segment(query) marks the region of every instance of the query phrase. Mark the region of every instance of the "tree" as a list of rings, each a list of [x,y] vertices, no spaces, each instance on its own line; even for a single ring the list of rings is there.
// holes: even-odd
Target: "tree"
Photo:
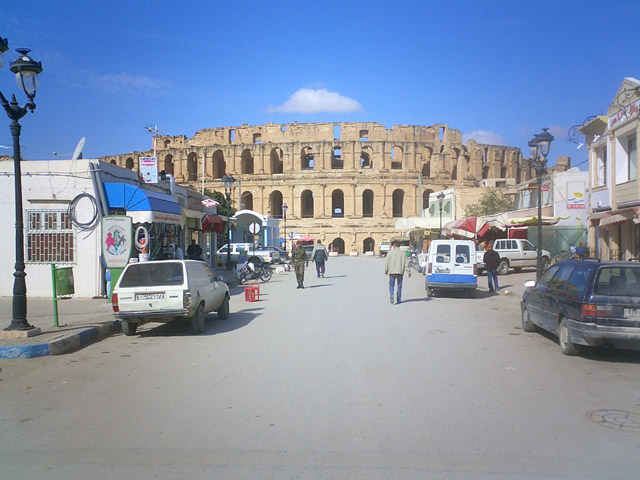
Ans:
[[[469,205],[465,210],[465,216],[467,217],[482,216],[496,214],[513,210],[513,199],[505,195],[500,190],[491,189],[482,196],[477,204]]]
[[[210,190],[205,188],[204,195],[218,202],[218,213],[221,215],[230,217],[234,215],[236,210],[232,206],[228,206],[225,194],[221,192],[215,191]],[[230,211],[229,216],[226,212]],[[233,203],[233,199],[231,199],[231,204]]]

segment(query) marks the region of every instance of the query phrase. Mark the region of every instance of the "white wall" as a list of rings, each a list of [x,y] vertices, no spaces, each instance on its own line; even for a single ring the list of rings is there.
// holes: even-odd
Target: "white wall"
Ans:
[[[26,259],[26,230],[28,218],[26,211],[31,210],[58,210],[67,209],[70,203],[78,194],[86,192],[95,197],[88,158],[74,161],[68,160],[44,161],[22,161],[22,177],[23,203],[25,229],[25,261]],[[0,167],[0,223],[3,227],[0,231],[0,243],[6,248],[0,258],[0,296],[12,296],[15,265],[15,217],[13,161],[2,161]],[[101,294],[100,275],[100,223],[91,231],[80,231],[74,227],[76,251],[73,267],[75,296],[82,297],[92,297]],[[38,264],[26,263],[27,297],[52,297],[51,272],[51,264]],[[89,200],[85,199],[78,203],[77,216],[82,221],[88,221],[93,211]]]

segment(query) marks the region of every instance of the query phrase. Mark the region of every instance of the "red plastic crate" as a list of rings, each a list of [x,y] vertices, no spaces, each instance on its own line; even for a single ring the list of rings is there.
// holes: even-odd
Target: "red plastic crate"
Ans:
[[[250,302],[254,302],[259,301],[259,288],[257,288],[252,286],[248,286],[246,287],[245,288],[245,301]]]

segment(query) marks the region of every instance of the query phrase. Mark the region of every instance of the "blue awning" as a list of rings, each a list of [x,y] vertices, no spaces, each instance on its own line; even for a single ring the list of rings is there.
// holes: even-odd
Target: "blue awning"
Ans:
[[[146,222],[150,223],[155,222],[181,224],[181,209],[178,203],[172,196],[139,187],[131,184],[122,183],[104,182],[104,187],[109,207],[115,209],[125,209],[128,215],[132,217],[134,223],[142,222]]]

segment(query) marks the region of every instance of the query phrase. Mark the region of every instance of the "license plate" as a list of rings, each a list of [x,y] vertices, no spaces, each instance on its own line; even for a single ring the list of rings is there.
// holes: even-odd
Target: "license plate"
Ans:
[[[638,309],[634,308],[625,308],[624,311],[624,318],[630,320],[636,321],[640,320],[640,312]]]
[[[136,295],[136,300],[143,300],[141,301],[150,300],[160,300],[164,299],[164,293],[142,293]]]

